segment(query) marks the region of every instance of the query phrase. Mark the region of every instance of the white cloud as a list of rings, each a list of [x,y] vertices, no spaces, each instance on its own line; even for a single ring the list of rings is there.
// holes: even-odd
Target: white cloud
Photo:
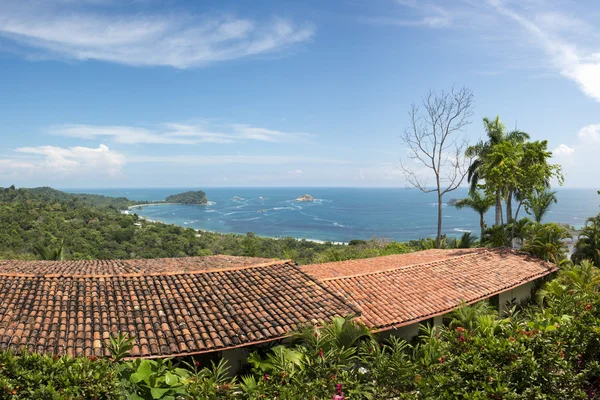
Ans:
[[[561,158],[568,157],[572,156],[575,152],[575,149],[566,145],[567,144],[561,144],[555,148],[552,152],[554,157],[555,156]]]
[[[289,174],[296,175],[302,175],[303,173],[303,171],[299,169],[294,170],[290,171],[289,170]]]
[[[600,141],[600,124],[593,124],[584,127],[579,131],[578,136],[582,141],[591,142]]]
[[[528,32],[548,55],[554,67],[564,76],[576,82],[584,93],[595,100],[600,101],[600,55],[597,51],[589,50],[585,51],[574,43],[564,39],[561,35],[568,31],[570,36],[582,41],[586,40],[589,36],[598,34],[594,32],[590,35],[589,26],[582,21],[571,18],[565,14],[557,12],[549,13],[539,11],[537,20],[535,10],[532,18],[507,6],[504,0],[488,0],[489,4],[498,12],[514,21]]]
[[[152,128],[133,126],[100,126],[80,124],[66,124],[50,127],[49,132],[56,135],[88,139],[109,138],[119,143],[128,144],[146,143],[151,144],[186,144],[211,143],[231,143],[248,140],[272,142],[307,142],[312,135],[305,133],[291,133],[243,124],[234,124],[211,127],[205,124],[166,123]]]
[[[308,24],[300,25],[285,19],[275,18],[268,21],[261,21],[231,16],[210,16],[167,14],[140,14],[105,12],[100,3],[95,8],[85,9],[74,3],[57,4],[52,2],[36,1],[26,2],[10,0],[3,0],[0,4],[0,37],[30,49],[35,57],[66,58],[80,60],[98,60],[131,65],[153,65],[186,68],[202,66],[216,62],[280,51],[294,45],[310,40],[314,34],[314,28]]]
[[[90,173],[102,175],[115,175],[120,172],[125,162],[125,158],[122,154],[112,151],[106,146],[102,144],[97,148],[91,148],[78,146],[74,147],[65,148],[54,146],[24,147],[16,149],[17,152],[32,156],[32,158],[25,161],[21,159],[9,160],[9,168],[21,168],[25,167],[34,170],[40,170],[45,173],[72,174],[79,174]]]

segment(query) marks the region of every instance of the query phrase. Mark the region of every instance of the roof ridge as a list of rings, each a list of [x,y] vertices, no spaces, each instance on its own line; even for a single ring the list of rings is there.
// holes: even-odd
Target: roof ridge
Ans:
[[[298,271],[320,287],[325,290],[331,294],[343,304],[349,306],[352,310],[356,312],[356,316],[362,315],[362,309],[352,301],[348,299],[343,295],[339,294],[337,290],[333,290],[325,284],[324,280],[319,279],[310,274],[306,272],[296,263],[292,261],[296,267]]]
[[[393,267],[382,270],[377,271],[373,271],[345,276],[331,277],[321,279],[321,281],[328,281],[339,280],[364,276],[374,275],[392,272],[393,271],[408,269],[415,269],[413,268],[445,262],[452,260],[480,255],[483,253],[495,252],[498,249],[478,248],[477,250],[469,253],[432,261],[401,266],[397,267]]]
[[[15,273],[3,273],[0,270],[0,276],[8,277],[41,278],[68,278],[79,279],[102,278],[111,278],[115,277],[122,278],[126,278],[148,276],[164,276],[187,275],[194,275],[211,273],[229,271],[234,271],[271,266],[289,264],[294,262],[289,259],[284,260],[275,260],[263,263],[232,267],[208,269],[199,270],[183,271],[182,270],[176,271],[150,272],[145,271],[132,273],[119,274],[115,273],[109,274],[79,274],[57,273],[43,273],[37,274]]]

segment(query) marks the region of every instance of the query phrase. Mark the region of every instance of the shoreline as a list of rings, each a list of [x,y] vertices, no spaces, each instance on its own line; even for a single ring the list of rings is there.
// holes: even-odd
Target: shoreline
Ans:
[[[243,236],[247,234],[243,233],[227,232],[220,232],[212,230],[205,230],[188,227],[172,223],[162,222],[164,221],[153,220],[146,217],[138,215],[139,218],[149,223],[159,223],[168,225],[172,225],[187,229],[192,229],[199,234],[206,232],[209,233],[223,235],[239,235]],[[300,241],[304,240],[310,242],[317,243],[321,244],[330,243],[334,245],[343,245],[347,246],[350,242],[333,241],[329,241],[316,239],[302,238],[291,237],[293,239]],[[255,235],[261,238],[277,240],[281,240],[286,239],[290,237],[273,237],[261,235]],[[157,204],[146,204],[149,205],[172,204],[181,204],[179,203],[161,203]],[[124,213],[128,213],[128,210],[123,210]],[[131,207],[137,207],[136,205]]]

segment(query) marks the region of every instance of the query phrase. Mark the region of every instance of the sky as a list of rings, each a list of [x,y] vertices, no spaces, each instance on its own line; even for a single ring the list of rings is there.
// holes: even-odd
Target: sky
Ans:
[[[65,188],[275,186],[406,187],[400,164],[408,152],[399,137],[410,123],[408,112],[412,103],[419,103],[430,89],[440,92],[466,86],[474,92],[475,109],[463,134],[472,144],[484,137],[482,118],[499,116],[507,126],[528,132],[534,140],[548,140],[554,162],[562,165],[566,187],[600,187],[600,26],[600,3],[595,0],[351,0],[268,1],[36,0],[1,0],[0,9],[0,186],[49,186]]]

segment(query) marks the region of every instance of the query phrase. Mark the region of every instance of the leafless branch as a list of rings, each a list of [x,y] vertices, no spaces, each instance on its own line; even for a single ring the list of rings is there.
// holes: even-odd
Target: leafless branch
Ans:
[[[460,134],[467,125],[471,123],[470,118],[473,114],[473,92],[469,89],[464,87],[457,91],[453,87],[449,93],[443,91],[439,94],[430,89],[421,102],[422,112],[419,106],[413,104],[409,112],[410,124],[400,136],[407,148],[406,158],[421,165],[432,172],[435,179],[435,187],[428,187],[426,179],[418,171],[417,167],[400,160],[400,168],[409,184],[425,193],[437,192],[439,201],[438,230],[438,245],[441,229],[441,200],[443,195],[460,187],[467,173],[471,160],[464,157],[464,152],[468,145],[466,138]]]

